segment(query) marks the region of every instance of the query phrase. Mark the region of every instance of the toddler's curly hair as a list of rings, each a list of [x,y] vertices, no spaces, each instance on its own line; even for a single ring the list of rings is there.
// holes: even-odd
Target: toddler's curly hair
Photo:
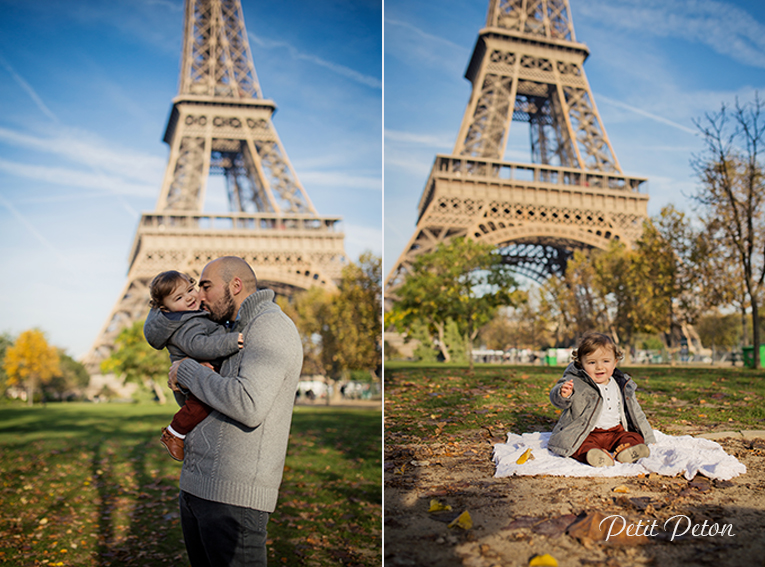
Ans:
[[[624,356],[623,352],[615,343],[610,336],[600,333],[591,332],[586,334],[581,338],[577,348],[572,351],[572,358],[577,367],[582,368],[581,360],[589,354],[601,348],[612,350],[617,361],[620,361]]]
[[[161,309],[163,306],[163,301],[178,285],[181,280],[187,281],[189,285],[194,285],[197,281],[189,275],[173,270],[169,270],[161,273],[154,277],[150,285],[150,307],[156,309]]]

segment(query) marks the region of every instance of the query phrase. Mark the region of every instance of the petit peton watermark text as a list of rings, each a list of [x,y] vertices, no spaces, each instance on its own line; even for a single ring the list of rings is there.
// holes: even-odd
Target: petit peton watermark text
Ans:
[[[689,533],[695,537],[721,536],[726,535],[731,537],[736,535],[732,532],[733,524],[724,524],[720,525],[716,523],[709,524],[706,519],[702,524],[693,524],[690,518],[684,515],[674,515],[663,523],[662,528],[667,533],[671,527],[672,533],[670,542]],[[660,535],[655,531],[659,528],[657,519],[646,523],[641,520],[636,523],[628,523],[626,519],[620,515],[611,515],[600,521],[598,528],[603,531],[603,524],[610,520],[606,541],[625,532],[628,537],[643,536],[653,537]]]

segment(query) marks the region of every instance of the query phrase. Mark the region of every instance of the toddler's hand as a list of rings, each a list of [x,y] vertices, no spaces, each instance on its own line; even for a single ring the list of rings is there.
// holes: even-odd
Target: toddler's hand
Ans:
[[[238,338],[238,342],[239,348],[243,348],[244,341],[242,333],[239,333]]]
[[[573,380],[569,380],[562,385],[561,390],[561,395],[565,398],[566,398],[570,397],[573,392],[574,389],[573,384]]]

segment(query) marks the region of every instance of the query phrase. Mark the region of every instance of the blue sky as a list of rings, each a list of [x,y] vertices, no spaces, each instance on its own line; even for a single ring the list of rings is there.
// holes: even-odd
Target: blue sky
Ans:
[[[2,262],[0,332],[16,333],[34,327],[43,329],[51,342],[78,357],[88,352],[126,281],[129,250],[141,212],[154,210],[168,156],[168,147],[161,141],[173,98],[177,94],[183,20],[183,0],[89,0],[72,2],[0,0],[0,215],[0,258]],[[382,255],[382,22],[381,1],[347,0],[266,2],[243,0],[245,20],[262,93],[278,105],[273,124],[300,179],[320,215],[342,216],[348,257],[355,261],[365,249]],[[222,185],[212,182],[205,211],[227,210]]]
[[[692,155],[703,149],[692,120],[719,109],[721,104],[753,100],[755,90],[765,96],[765,5],[758,1],[684,0],[569,0],[577,41],[587,44],[591,53],[584,66],[598,110],[624,173],[648,178],[649,214],[654,216],[668,203],[692,213],[687,197],[697,184],[689,164]],[[451,153],[472,86],[463,76],[480,28],[485,27],[488,0],[385,0],[385,110],[384,273],[386,278],[416,228],[417,206],[436,153]],[[514,122],[505,158],[528,163],[530,154],[527,132]]]

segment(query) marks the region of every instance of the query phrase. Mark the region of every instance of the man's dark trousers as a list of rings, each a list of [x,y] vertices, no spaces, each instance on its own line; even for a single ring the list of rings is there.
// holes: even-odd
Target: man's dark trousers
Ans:
[[[186,547],[192,567],[264,567],[268,564],[266,548],[268,512],[206,500],[182,491],[180,497],[181,522]]]

